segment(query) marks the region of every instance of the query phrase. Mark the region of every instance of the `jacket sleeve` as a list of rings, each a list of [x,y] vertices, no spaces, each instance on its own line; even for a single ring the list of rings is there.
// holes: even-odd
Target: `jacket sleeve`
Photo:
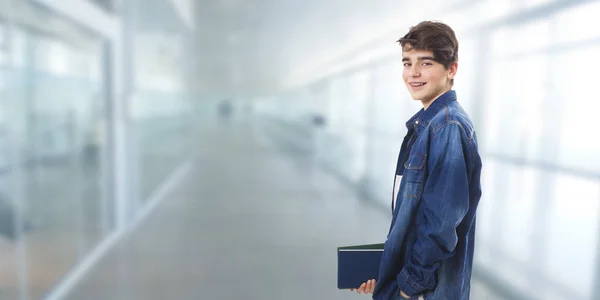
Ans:
[[[417,237],[411,257],[396,278],[399,289],[409,296],[417,295],[436,286],[436,279],[435,272],[440,266],[442,261],[453,256],[458,241],[457,228],[468,211],[469,205],[469,193],[466,160],[467,153],[461,138],[462,126],[458,123],[449,123],[435,133],[431,138],[428,163],[429,172],[423,188],[422,203],[424,216],[417,228]]]

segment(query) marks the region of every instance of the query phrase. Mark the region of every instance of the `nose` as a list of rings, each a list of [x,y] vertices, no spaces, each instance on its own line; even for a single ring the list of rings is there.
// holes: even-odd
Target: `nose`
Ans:
[[[417,66],[413,65],[412,67],[411,65],[410,71],[409,73],[410,77],[415,78],[419,77],[421,75],[420,72],[420,71]]]

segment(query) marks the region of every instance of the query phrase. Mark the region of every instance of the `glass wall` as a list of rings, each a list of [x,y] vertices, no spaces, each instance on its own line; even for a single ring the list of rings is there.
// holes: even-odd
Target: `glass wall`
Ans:
[[[112,1],[100,1],[104,17],[120,15],[126,38],[122,49],[116,50],[114,38],[94,32],[91,24],[79,24],[47,7],[32,1],[0,0],[0,299],[41,299],[54,292],[85,261],[89,263],[90,254],[125,228],[115,226],[120,207],[128,207],[126,224],[139,213],[142,203],[190,155],[193,136],[191,98],[183,79],[187,71],[181,65],[182,56],[190,51],[184,47],[188,32],[182,29],[163,33],[161,24],[175,24],[176,16],[157,13],[174,10],[148,8],[145,1],[128,1],[117,8]],[[124,189],[125,199],[116,199],[114,172],[125,172],[132,183]],[[125,166],[117,166],[115,156],[127,157]],[[117,127],[126,138],[118,142],[115,133]],[[157,1],[155,5],[171,5],[169,1]],[[118,73],[120,80],[115,84],[114,76]],[[125,55],[120,61],[114,57]]]
[[[122,16],[124,34],[129,37],[126,41],[123,65],[107,68],[112,62],[106,54],[110,38],[101,36],[32,1],[0,1],[0,299],[41,299],[55,289],[99,244],[115,234],[117,206],[113,186],[115,169],[126,170],[132,183],[125,190],[129,218],[134,217],[145,200],[188,156],[193,139],[191,121],[190,97],[184,80],[186,71],[179,62],[189,51],[186,47],[187,32],[180,27],[164,33],[158,24],[176,24],[173,15],[155,13],[174,10],[147,8],[144,1],[130,1],[116,10],[112,2],[102,2],[103,11]],[[127,152],[127,165],[115,168],[115,153],[111,109],[116,105],[124,107],[126,145],[116,147]],[[114,69],[124,71],[121,83],[126,91],[124,99],[122,90],[115,92],[119,104],[115,100],[105,80],[113,80]],[[157,1],[156,5],[171,5],[169,1]]]
[[[28,19],[17,19],[12,23],[2,22],[3,56],[0,67],[1,104],[0,131],[2,135],[0,181],[0,277],[0,298],[5,299],[40,299],[72,268],[112,230],[113,207],[108,184],[110,180],[107,168],[107,104],[104,96],[101,69],[101,39],[90,34],[83,34],[75,24],[59,21],[56,26],[47,26],[46,31],[27,25]],[[34,5],[14,5],[13,15],[36,15],[45,17],[48,22],[58,20],[56,16]],[[11,20],[10,15],[4,15],[4,20]]]
[[[190,125],[193,119],[192,98],[187,85],[189,81],[186,77],[190,72],[188,68],[190,53],[188,47],[191,33],[181,21],[166,13],[170,1],[155,1],[154,8],[148,6],[147,1],[135,0],[124,4],[122,14],[128,24],[133,62],[132,67],[131,124],[130,131],[131,137],[129,150],[132,158],[131,167],[136,175],[133,184],[137,187],[133,197],[139,206],[151,198],[152,194],[159,186],[188,156],[191,139]]]

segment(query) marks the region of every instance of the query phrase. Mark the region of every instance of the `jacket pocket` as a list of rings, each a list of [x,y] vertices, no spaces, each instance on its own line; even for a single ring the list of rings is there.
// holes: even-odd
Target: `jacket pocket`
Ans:
[[[419,295],[413,296],[409,298],[405,298],[401,296],[399,290],[398,293],[396,295],[396,299],[399,300],[420,300],[425,299],[421,296],[423,295]]]
[[[422,154],[417,154],[409,156],[404,165],[405,171],[404,169],[403,179],[405,182],[403,194],[403,198],[420,198],[423,190],[423,185],[425,174],[426,155]]]
[[[426,154],[413,154],[415,155],[410,155],[404,165],[405,170],[419,170],[423,169],[426,161]]]

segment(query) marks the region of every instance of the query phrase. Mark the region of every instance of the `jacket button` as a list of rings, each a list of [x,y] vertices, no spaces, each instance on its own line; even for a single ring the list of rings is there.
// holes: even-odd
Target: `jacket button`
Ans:
[[[416,122],[415,120],[415,124],[419,124],[419,123],[418,119]]]

